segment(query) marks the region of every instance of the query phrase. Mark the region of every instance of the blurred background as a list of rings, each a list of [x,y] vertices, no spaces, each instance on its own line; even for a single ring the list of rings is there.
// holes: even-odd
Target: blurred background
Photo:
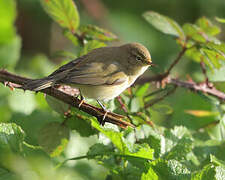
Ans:
[[[154,74],[159,72],[163,72],[174,59],[179,51],[179,48],[174,39],[158,32],[147,23],[141,15],[146,11],[151,10],[167,16],[177,21],[181,25],[187,22],[193,23],[200,17],[205,16],[213,21],[216,16],[223,18],[225,17],[225,0],[129,0],[115,1],[109,0],[75,0],[79,12],[81,24],[92,24],[107,29],[117,35],[119,40],[108,45],[136,42],[144,44],[150,50],[153,62],[158,65],[144,75]],[[55,57],[55,51],[65,50],[75,53],[79,52],[79,47],[75,48],[62,34],[62,29],[50,19],[41,6],[38,0],[26,0],[8,1],[2,0],[0,3],[0,68],[6,68],[12,72],[32,78],[39,78],[47,75],[55,70],[64,59]],[[50,108],[45,101],[43,95],[20,91],[12,92],[7,88],[0,87],[0,122],[15,122],[20,125],[27,135],[26,140],[31,144],[38,145],[37,138],[38,130],[47,122],[56,121],[61,122],[62,118]],[[186,90],[179,89],[175,96],[171,96],[158,106],[153,107],[151,119],[154,123],[168,127],[173,127],[176,125],[182,125],[194,130],[202,127],[215,120],[216,117],[209,117],[197,118],[188,114],[185,114],[184,110],[195,109],[214,111],[215,107],[209,103],[202,97],[195,93],[186,93]],[[82,161],[70,162],[67,169],[61,171],[51,176],[56,179],[60,179],[60,175],[65,176],[65,175],[82,179],[88,179],[92,178],[105,179],[107,171],[104,168],[91,161],[83,160]],[[77,132],[71,134],[71,139],[65,153],[61,159],[73,157],[85,154],[90,146],[99,140],[96,135],[87,138],[81,137]],[[184,79],[189,76],[198,81],[203,80],[201,69],[192,61],[186,60],[182,60],[174,70],[172,74],[176,77],[178,75]],[[30,167],[41,169],[40,165],[36,164],[32,152],[29,152],[31,155],[29,160],[18,159],[18,164],[25,164],[23,168]],[[49,160],[48,156],[41,152],[38,154],[35,150],[35,155],[40,158],[37,160],[41,163]],[[45,163],[47,169],[52,169],[53,164],[49,163]],[[221,33],[220,39],[225,40],[225,34]],[[222,31],[225,31],[225,25],[220,25]],[[28,170],[25,178],[29,179],[30,175]],[[48,172],[42,171],[44,177]],[[15,173],[21,174],[22,170]]]

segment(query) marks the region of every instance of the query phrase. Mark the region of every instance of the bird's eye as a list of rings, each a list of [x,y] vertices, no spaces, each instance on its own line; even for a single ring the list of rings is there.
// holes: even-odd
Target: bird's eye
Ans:
[[[142,61],[140,60],[142,59],[141,56],[137,55],[139,56],[136,56],[136,60],[138,61]]]

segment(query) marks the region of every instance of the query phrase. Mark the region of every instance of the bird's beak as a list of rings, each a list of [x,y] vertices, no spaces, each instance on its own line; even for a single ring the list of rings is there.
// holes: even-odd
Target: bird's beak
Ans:
[[[154,66],[154,65],[151,60],[150,58],[149,61],[146,62],[147,65]]]

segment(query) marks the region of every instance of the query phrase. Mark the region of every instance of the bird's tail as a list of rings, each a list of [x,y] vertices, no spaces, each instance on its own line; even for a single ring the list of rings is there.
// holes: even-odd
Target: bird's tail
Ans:
[[[39,91],[43,89],[45,89],[54,85],[55,84],[55,80],[51,78],[47,77],[45,78],[33,80],[28,80],[23,86],[24,90],[25,89],[36,91]]]

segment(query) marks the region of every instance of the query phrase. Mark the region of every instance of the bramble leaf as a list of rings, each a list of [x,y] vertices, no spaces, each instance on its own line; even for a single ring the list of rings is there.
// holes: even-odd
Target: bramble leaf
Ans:
[[[85,25],[87,26],[82,26],[79,28],[80,32],[85,38],[86,39],[96,40],[103,41],[112,41],[117,40],[117,36],[110,32],[97,26],[93,25]]]
[[[41,3],[43,7],[50,17],[62,27],[65,28],[69,29],[72,33],[75,33],[79,25],[79,14],[77,10],[77,8],[73,0],[41,0]]]
[[[154,27],[161,32],[165,34],[167,34],[175,36],[181,38],[179,39],[184,39],[185,37],[184,33],[182,29],[177,22],[168,17],[152,11],[148,11],[143,14],[143,17]]]

